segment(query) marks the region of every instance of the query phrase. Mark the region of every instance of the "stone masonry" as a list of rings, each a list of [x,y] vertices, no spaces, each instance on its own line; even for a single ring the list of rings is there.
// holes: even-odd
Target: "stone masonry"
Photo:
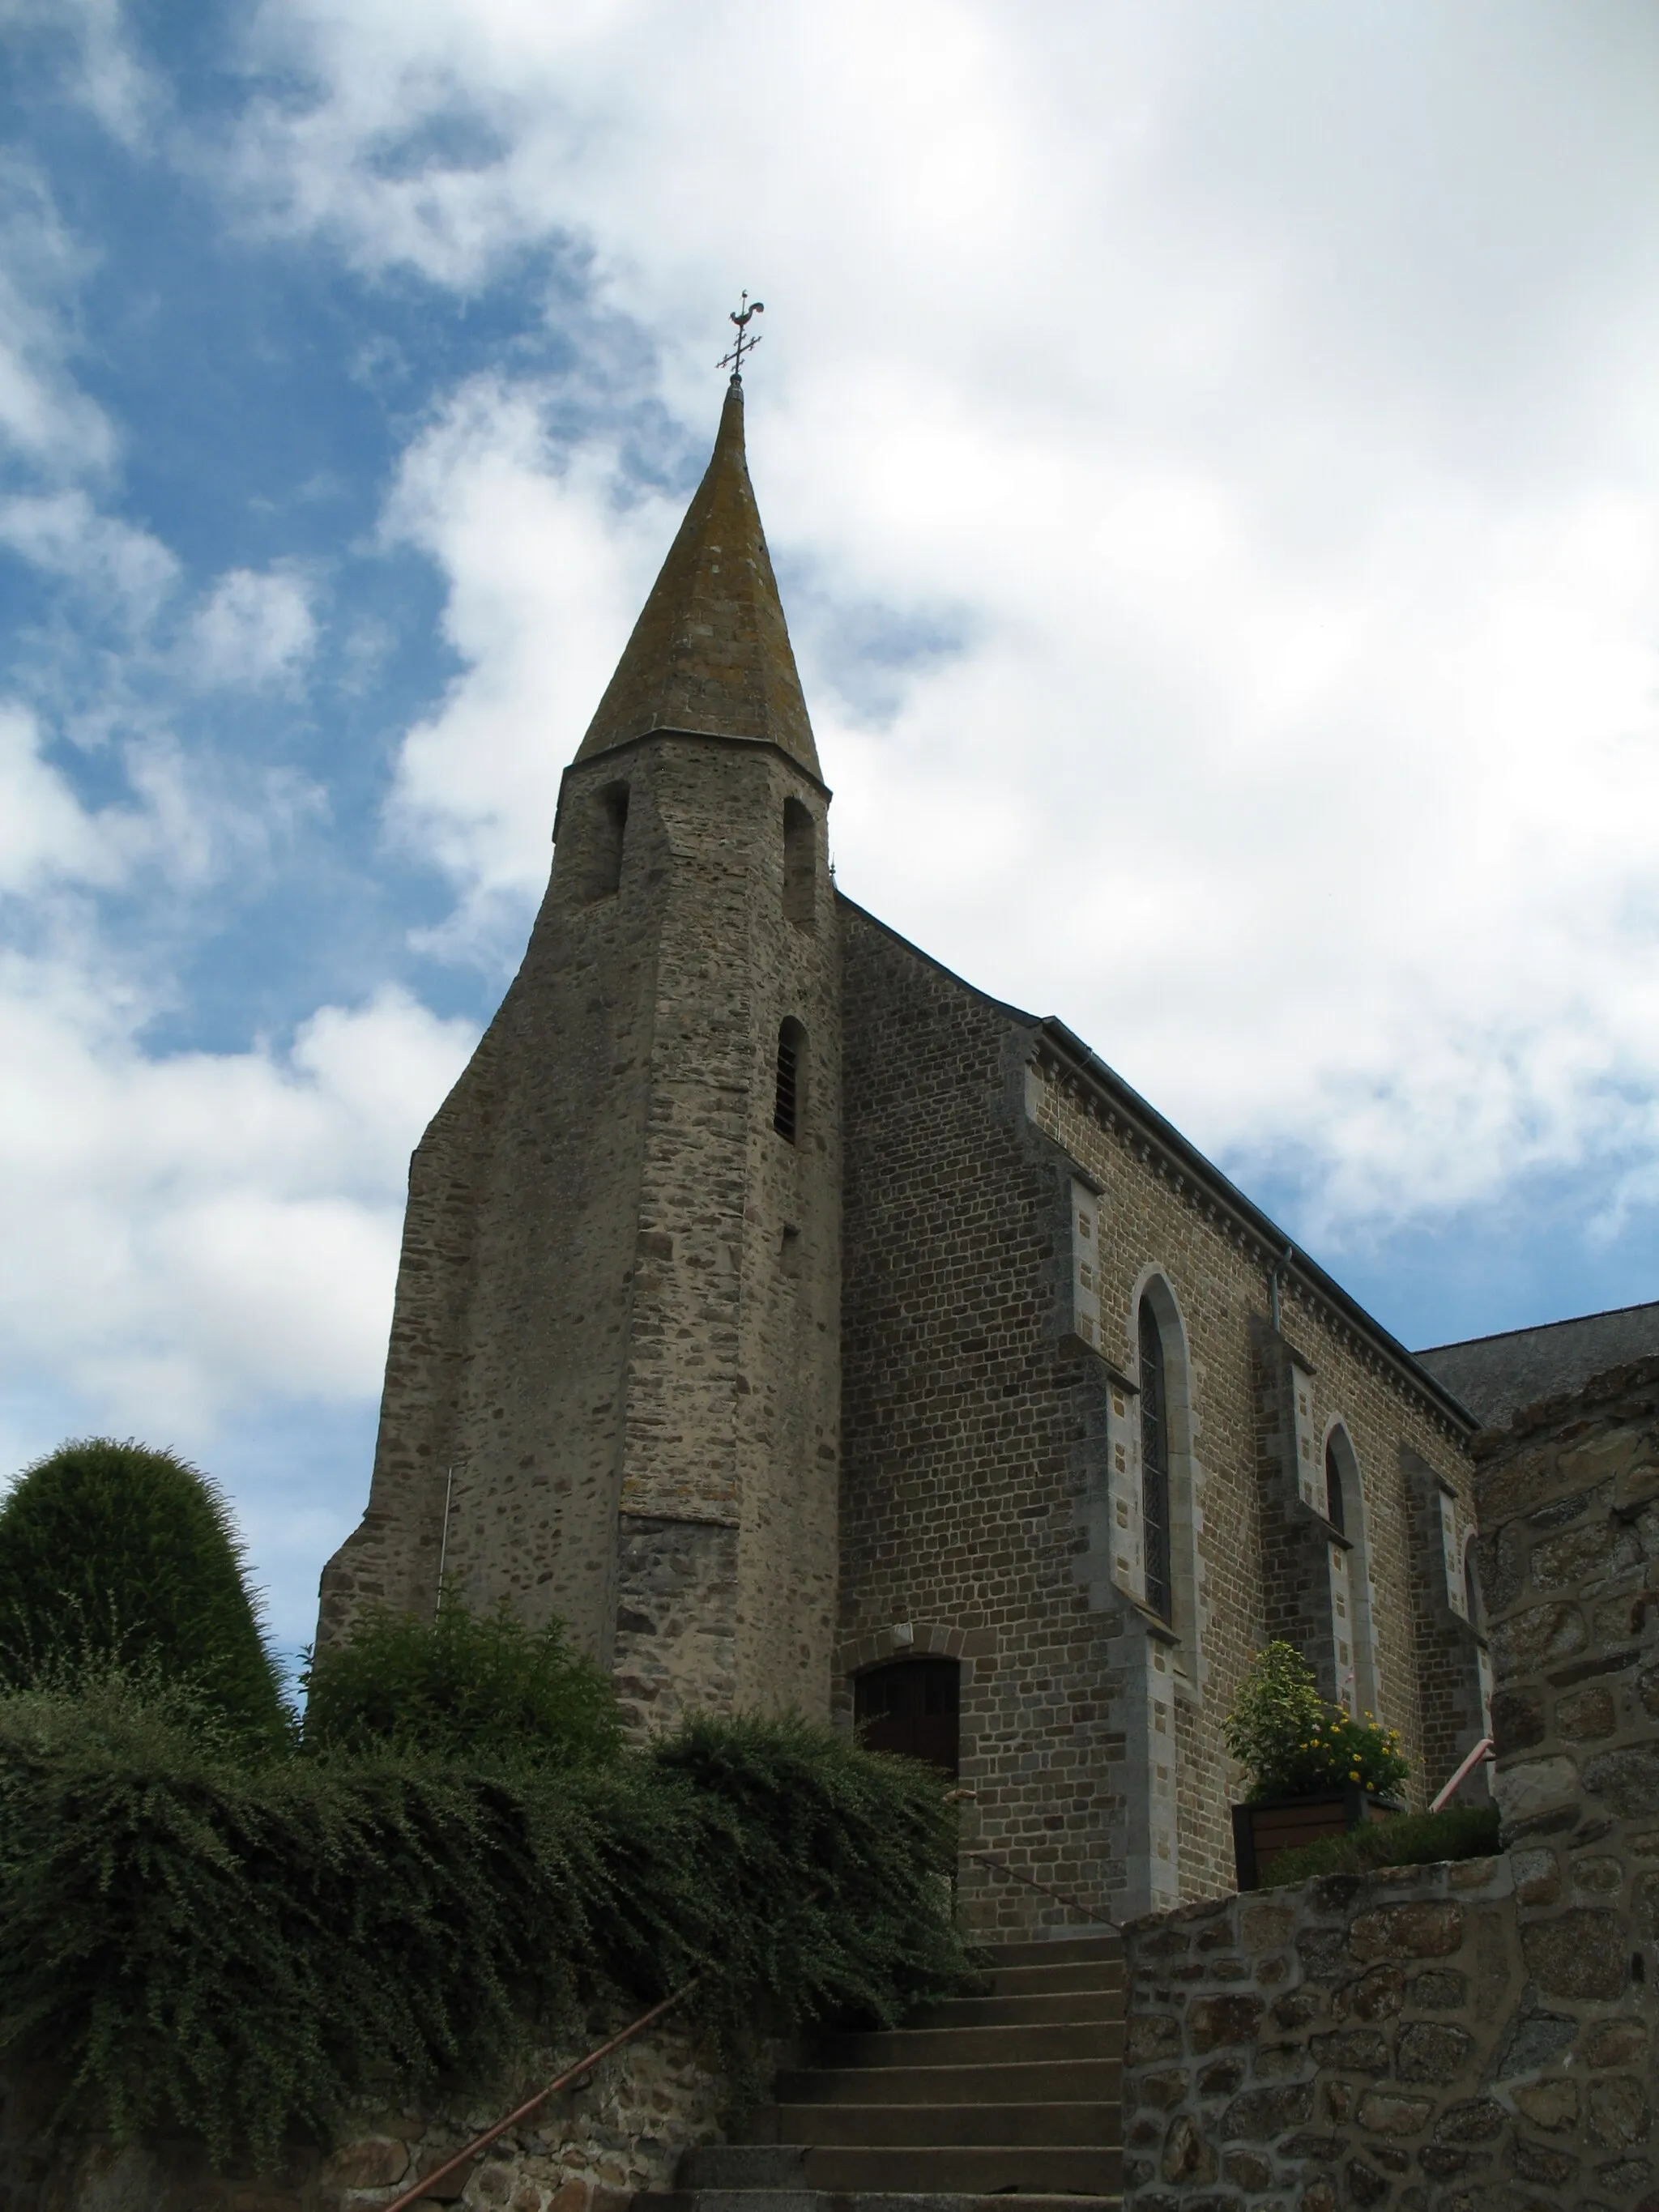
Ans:
[[[1395,1725],[1428,1790],[1485,1731],[1485,1651],[1465,1594],[1474,1422],[1455,1398],[1071,1032],[979,994],[836,891],[825,787],[744,454],[741,388],[732,386],[707,471],[562,788],[551,878],[520,975],[415,1155],[374,1473],[365,1518],[325,1571],[318,1638],[325,1646],[374,1603],[429,1614],[446,1577],[467,1604],[561,1618],[613,1674],[635,1731],[669,1726],[690,1710],[791,1709],[849,1723],[866,1670],[921,1655],[956,1662],[968,1847],[961,1892],[972,1925],[1018,1937],[1066,1919],[1032,1881],[1120,1916],[1212,1893],[1230,1877],[1232,1781],[1219,1725],[1250,1655],[1270,1633],[1291,1635],[1335,1695]],[[1143,1467],[1143,1327],[1154,1328],[1168,1470]],[[1167,1473],[1168,1574],[1158,1500]]]
[[[902,1648],[959,1652],[969,1844],[1097,1909],[1121,1914],[1230,1884],[1231,1773],[1219,1726],[1250,1654],[1273,1632],[1336,1656],[1328,1559],[1341,1557],[1355,1611],[1340,1623],[1351,1671],[1362,1632],[1364,1699],[1401,1730],[1423,1796],[1481,1735],[1478,1634],[1461,1614],[1462,1570],[1449,1583],[1439,1522],[1424,1519],[1425,1484],[1467,1530],[1474,1526],[1468,1418],[1304,1261],[1280,1270],[1276,1328],[1271,1275],[1280,1254],[1245,1200],[1064,1032],[983,996],[843,900],[846,1278],[838,1704],[848,1711],[857,1671]],[[1158,1308],[1171,1401],[1175,1621],[1156,1621],[1119,1547],[1137,1468],[1135,1313],[1144,1297]],[[965,1860],[960,1891],[972,1925],[1012,1934],[1066,1921],[1066,1911],[978,1859]],[[1297,1438],[1305,1432],[1319,1455],[1339,1428],[1353,1474],[1346,1535],[1331,1528],[1322,1486],[1304,1496]],[[1092,1221],[1088,1338],[1073,1308],[1073,1192],[1082,1177]],[[1290,1405],[1295,1374],[1307,1404],[1300,1430]]]
[[[475,1607],[506,1600],[533,1622],[556,1613],[616,1676],[634,1718],[670,1720],[689,1707],[824,1710],[828,1702],[839,1430],[840,1049],[838,947],[822,782],[743,455],[741,393],[732,392],[709,469],[562,793],[553,875],[521,969],[477,1053],[415,1153],[373,1484],[365,1519],[325,1571],[319,1640],[341,1636],[367,1602],[430,1613],[442,1571]],[[792,1142],[774,1128],[781,1029],[795,1036],[799,1127]]]
[[[1126,2212],[1243,2212],[1267,2206],[1323,2212],[1350,2206],[1400,2212],[1659,2212],[1655,2045],[1659,2035],[1659,1361],[1648,1361],[1517,1416],[1510,1429],[1480,1439],[1481,1557],[1496,1671],[1497,1794],[1507,1849],[1491,1860],[1319,1879],[1296,1889],[1221,1899],[1138,1922],[1127,1931],[1129,2008],[1125,2084]]]
[[[597,2020],[576,2051],[533,2052],[488,2097],[443,2104],[424,2114],[395,2111],[362,2115],[334,2148],[295,2145],[273,2175],[216,2172],[199,2142],[160,2141],[122,2146],[95,2134],[47,2136],[43,2128],[56,2086],[41,2077],[0,2078],[0,2212],[379,2212],[616,2027]],[[605,2062],[585,2082],[559,2094],[440,2186],[435,2202],[462,2203],[472,2212],[625,2212],[639,2191],[665,2186],[687,2147],[720,2140],[730,2087],[701,2039],[666,2021]]]

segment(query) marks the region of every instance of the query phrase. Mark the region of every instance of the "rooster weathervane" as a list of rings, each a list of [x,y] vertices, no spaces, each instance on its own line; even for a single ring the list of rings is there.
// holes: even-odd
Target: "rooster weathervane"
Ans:
[[[754,317],[764,313],[763,302],[757,300],[751,305],[745,289],[741,295],[742,303],[739,310],[731,312],[729,319],[737,328],[737,337],[733,349],[717,364],[722,368],[731,367],[733,383],[740,382],[743,358],[760,343],[760,333],[750,334],[748,326]]]

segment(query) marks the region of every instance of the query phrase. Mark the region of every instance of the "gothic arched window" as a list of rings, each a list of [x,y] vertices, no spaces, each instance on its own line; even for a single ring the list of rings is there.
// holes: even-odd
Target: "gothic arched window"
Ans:
[[[1141,1427],[1142,1501],[1146,1600],[1149,1608],[1166,1623],[1174,1624],[1171,1533],[1170,1431],[1166,1368],[1161,1332],[1150,1301],[1143,1297],[1139,1308],[1139,1401]]]
[[[1328,1521],[1340,1533],[1347,1534],[1346,1507],[1341,1465],[1334,1432],[1326,1443],[1325,1465]]]

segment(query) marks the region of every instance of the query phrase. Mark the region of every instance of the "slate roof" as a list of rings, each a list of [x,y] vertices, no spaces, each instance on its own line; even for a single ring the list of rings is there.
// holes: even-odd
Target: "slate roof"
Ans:
[[[1659,1302],[1620,1309],[1419,1351],[1415,1358],[1489,1426],[1505,1425],[1515,1412],[1541,1399],[1578,1389],[1599,1372],[1659,1353]]]
[[[659,729],[774,744],[822,782],[818,757],[744,455],[743,387],[734,376],[728,388],[711,460],[575,757],[582,762]]]

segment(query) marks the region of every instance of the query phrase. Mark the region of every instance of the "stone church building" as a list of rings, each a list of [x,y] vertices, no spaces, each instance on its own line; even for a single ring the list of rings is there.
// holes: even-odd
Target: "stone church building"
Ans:
[[[1041,1927],[1066,1916],[1020,1875],[1121,1916],[1231,1887],[1231,1770],[1220,1725],[1251,1651],[1279,1635],[1305,1651],[1328,1692],[1399,1729],[1421,1804],[1483,1733],[1485,1657],[1470,1569],[1472,1413],[1067,1027],[988,998],[838,892],[829,871],[825,784],[744,457],[742,386],[732,379],[710,465],[560,792],[551,879],[516,981],[415,1154],[372,1488],[365,1517],[324,1571],[319,1639],[337,1638],[367,1602],[430,1613],[445,1576],[477,1607],[504,1598],[532,1622],[556,1612],[609,1668],[636,1723],[656,1728],[692,1708],[787,1710],[865,1722],[869,1741],[931,1756],[959,1772],[968,1819],[961,1883],[978,1926]]]

